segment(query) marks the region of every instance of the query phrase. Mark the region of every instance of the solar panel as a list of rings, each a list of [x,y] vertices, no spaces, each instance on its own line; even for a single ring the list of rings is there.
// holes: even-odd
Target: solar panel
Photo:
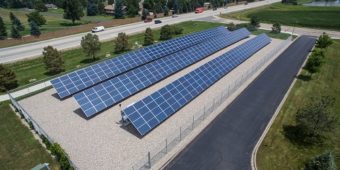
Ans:
[[[123,113],[142,136],[150,131],[166,119],[188,103],[213,84],[250,57],[259,50],[270,43],[271,39],[264,34],[262,34],[233,49],[228,52],[209,62],[171,83],[145,98],[129,106],[123,110]]]
[[[66,74],[55,79],[51,81],[52,85],[56,90],[60,98],[64,98],[103,81],[118,75],[134,68],[142,65],[165,56],[192,46],[205,40],[219,35],[224,32],[229,32],[223,27],[219,27],[211,29],[204,31],[195,33],[153,45],[131,52],[126,53],[118,57],[104,61],[70,73]]]
[[[113,105],[138,92],[152,85],[178,71],[232,44],[249,36],[250,32],[244,28],[230,33],[222,34],[214,39],[203,42],[197,45],[152,62],[137,68],[99,84],[75,95],[74,96],[76,100],[87,117],[89,117]]]

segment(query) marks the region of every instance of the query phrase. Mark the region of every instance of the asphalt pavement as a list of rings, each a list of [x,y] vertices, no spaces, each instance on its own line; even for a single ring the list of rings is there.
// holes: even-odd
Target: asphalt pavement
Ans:
[[[181,152],[164,168],[170,170],[185,170],[189,169],[202,170],[210,169],[237,170],[246,170],[251,169],[251,157],[252,151],[264,130],[289,88],[305,59],[315,43],[315,37],[305,36],[301,36],[276,59],[218,116]]]

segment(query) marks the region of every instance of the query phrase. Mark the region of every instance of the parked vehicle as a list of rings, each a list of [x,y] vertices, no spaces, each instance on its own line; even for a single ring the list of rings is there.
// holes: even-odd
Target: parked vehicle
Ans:
[[[200,13],[204,12],[204,8],[203,7],[199,7],[195,9],[195,13]]]
[[[144,23],[152,22],[152,18],[146,18],[144,21]]]
[[[155,20],[154,22],[155,24],[159,24],[163,22],[160,20]]]
[[[98,27],[94,27],[92,30],[92,33],[103,31],[105,30],[104,26],[96,26]]]

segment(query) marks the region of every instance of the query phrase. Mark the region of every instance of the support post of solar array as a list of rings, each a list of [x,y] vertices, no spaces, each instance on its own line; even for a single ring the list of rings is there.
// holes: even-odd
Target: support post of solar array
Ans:
[[[192,131],[194,128],[194,116],[193,114],[192,123]]]
[[[150,169],[151,167],[151,159],[150,152],[148,152],[148,165]]]
[[[165,140],[166,145],[165,148],[165,153],[169,152],[168,151],[168,143],[166,138]]]
[[[182,138],[182,128],[180,126],[180,134],[179,138],[180,136],[180,142]]]

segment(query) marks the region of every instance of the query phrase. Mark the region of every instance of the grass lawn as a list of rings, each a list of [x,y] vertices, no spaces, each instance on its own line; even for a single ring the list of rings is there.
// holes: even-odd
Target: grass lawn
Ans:
[[[340,7],[310,7],[299,5],[286,5],[279,3],[274,4],[270,5],[239,12],[228,14],[223,15],[223,17],[241,20],[248,20],[252,16],[258,16],[262,22],[271,23],[278,22],[284,25],[307,27],[329,29],[336,30],[340,30]]]
[[[70,20],[63,19],[63,10],[61,9],[49,9],[49,11],[47,12],[41,12],[41,14],[45,17],[46,21],[46,25],[41,26],[41,30],[43,33],[55,31],[71,27],[77,27],[72,25]],[[9,13],[13,11],[14,15],[18,17],[25,27],[25,31],[21,35],[26,35],[30,34],[30,29],[26,14],[27,14],[33,11],[34,10],[22,9],[10,9],[0,8],[0,15],[3,19],[5,23],[7,29],[7,31],[10,36],[11,22],[9,17]],[[95,22],[109,21],[113,19],[113,17],[111,16],[84,16],[81,21],[77,21],[78,25],[80,25]]]
[[[9,106],[9,102],[2,102],[0,105],[0,154],[0,169],[30,169],[40,163],[44,163],[46,162],[50,164],[51,169],[60,169],[58,164],[33,136],[29,129],[20,122],[21,120],[15,114]]]
[[[329,48],[327,50],[325,62],[321,69],[320,73],[314,74],[312,80],[309,81],[298,79],[272,126],[258,151],[257,160],[258,169],[263,170],[271,170],[304,169],[304,163],[311,158],[326,151],[333,151],[335,155],[335,160],[338,168],[340,166],[340,124],[334,129],[334,133],[327,135],[327,138],[324,143],[316,146],[300,146],[292,143],[283,135],[283,125],[293,125],[294,123],[295,115],[298,109],[306,103],[310,97],[321,95],[329,95],[336,98],[336,103],[332,109],[340,119],[340,40],[336,40],[333,45]],[[302,75],[306,75],[306,71],[303,71]]]
[[[20,86],[33,82],[29,80],[39,80],[50,77],[52,76],[47,74],[45,68],[41,58],[36,58],[38,59],[26,60],[6,65],[15,72]],[[90,64],[92,61],[87,58],[85,53],[83,53],[82,49],[76,49],[63,52],[62,53],[65,63],[65,67],[66,71],[68,71],[82,67]],[[193,21],[188,22],[184,22],[179,24],[178,25],[184,29],[182,35],[178,35],[181,36],[194,32],[200,31],[211,28],[219,26],[224,24]],[[114,45],[113,41],[110,41],[102,43],[101,50],[97,55],[100,61],[108,58],[105,58],[106,54],[110,54],[112,58],[118,56],[112,52],[114,52]],[[129,37],[129,41],[133,46],[137,41],[139,44],[143,44],[144,34],[137,34]],[[155,40],[159,38],[160,30],[154,30],[153,32]]]
[[[260,34],[265,33],[270,37],[272,38],[286,40],[290,35],[291,34],[283,33],[278,33],[280,34],[273,33],[270,31],[268,30],[258,29],[255,31],[250,32],[255,35],[259,35]]]

